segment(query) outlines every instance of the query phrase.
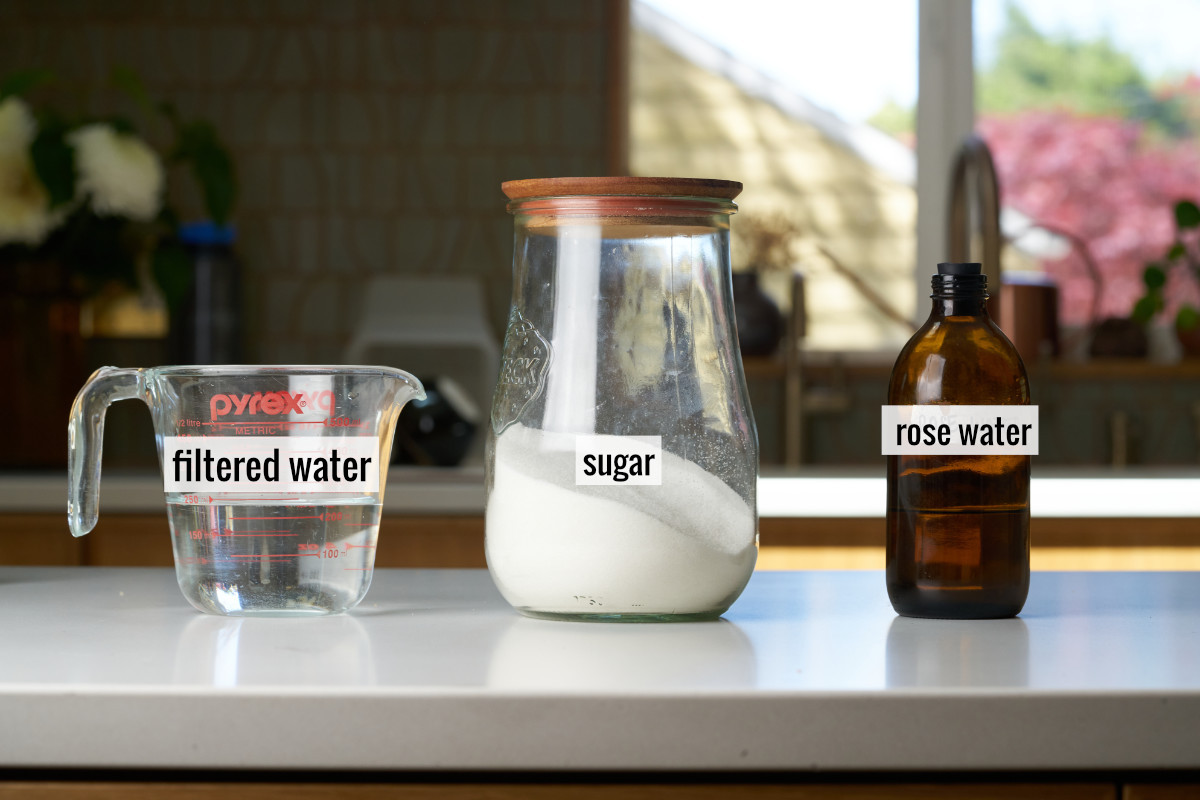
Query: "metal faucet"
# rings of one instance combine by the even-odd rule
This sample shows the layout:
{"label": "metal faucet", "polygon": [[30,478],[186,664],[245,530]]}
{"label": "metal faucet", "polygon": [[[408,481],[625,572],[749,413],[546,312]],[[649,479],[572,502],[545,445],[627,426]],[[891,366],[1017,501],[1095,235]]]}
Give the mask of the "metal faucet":
{"label": "metal faucet", "polygon": [[[963,262],[970,261],[975,229],[979,231],[983,255],[979,260],[990,287],[989,314],[999,320],[999,301],[1001,281],[1000,253],[1002,244],[1000,216],[999,183],[990,151],[984,140],[976,134],[970,134],[963,142],[958,151],[953,165],[950,189],[950,208],[947,231],[947,251],[950,261]],[[969,190],[974,187],[974,206]]]}

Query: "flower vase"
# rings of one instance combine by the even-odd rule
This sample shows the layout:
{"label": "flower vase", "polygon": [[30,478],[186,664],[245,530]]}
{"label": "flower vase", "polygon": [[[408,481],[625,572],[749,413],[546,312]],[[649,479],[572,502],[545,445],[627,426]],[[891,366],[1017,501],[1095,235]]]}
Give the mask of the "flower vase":
{"label": "flower vase", "polygon": [[0,265],[4,288],[0,289],[0,374],[6,375],[6,390],[0,394],[0,415],[6,422],[5,444],[0,449],[0,469],[42,469],[65,468],[67,459],[67,423],[73,399],[84,380],[85,360],[80,325],[81,298],[73,288],[69,271],[57,262],[22,261]]}
{"label": "flower vase", "polygon": [[1200,358],[1200,327],[1194,327],[1187,329],[1175,328],[1176,336],[1180,344],[1183,357],[1191,359]]}
{"label": "flower vase", "polygon": [[775,353],[783,336],[784,328],[782,315],[777,305],[760,287],[757,272],[738,272],[731,275],[739,346],[742,356],[768,356]]}

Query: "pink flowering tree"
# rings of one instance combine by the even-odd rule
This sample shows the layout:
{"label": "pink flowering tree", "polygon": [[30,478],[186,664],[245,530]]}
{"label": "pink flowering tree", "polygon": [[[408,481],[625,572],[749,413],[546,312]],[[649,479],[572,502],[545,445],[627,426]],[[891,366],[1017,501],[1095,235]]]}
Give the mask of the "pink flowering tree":
{"label": "pink flowering tree", "polygon": [[[1066,257],[1045,263],[1046,270],[1060,285],[1063,321],[1069,324],[1089,323],[1094,303],[1098,316],[1127,316],[1145,289],[1141,276],[1148,263],[1161,259],[1175,239],[1173,209],[1177,201],[1200,197],[1200,153],[1193,142],[1150,136],[1143,122],[1057,111],[1030,111],[982,118],[979,127],[993,151],[1003,193],[1002,202],[1026,214],[1036,222],[1086,242],[1101,282],[1098,299],[1083,254],[1076,249]],[[1182,302],[1196,303],[1197,287],[1182,273],[1172,276],[1167,293],[1169,313]]]}

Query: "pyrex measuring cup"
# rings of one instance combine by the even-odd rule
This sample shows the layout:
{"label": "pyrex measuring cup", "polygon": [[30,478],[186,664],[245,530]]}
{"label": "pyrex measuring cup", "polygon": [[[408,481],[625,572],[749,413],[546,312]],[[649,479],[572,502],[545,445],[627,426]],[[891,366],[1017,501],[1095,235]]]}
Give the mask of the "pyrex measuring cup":
{"label": "pyrex measuring cup", "polygon": [[97,522],[104,414],[113,401],[140,397],[149,406],[156,434],[179,585],[188,601],[200,611],[228,615],[298,615],[336,613],[355,606],[369,589],[394,426],[405,402],[426,396],[420,382],[408,373],[387,367],[307,366],[174,366],[148,369],[102,368],[92,375],[75,400],[69,426],[69,523],[74,536],[87,534]]}

